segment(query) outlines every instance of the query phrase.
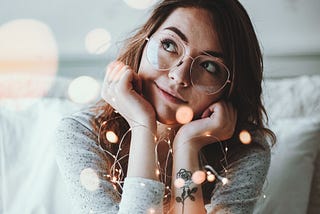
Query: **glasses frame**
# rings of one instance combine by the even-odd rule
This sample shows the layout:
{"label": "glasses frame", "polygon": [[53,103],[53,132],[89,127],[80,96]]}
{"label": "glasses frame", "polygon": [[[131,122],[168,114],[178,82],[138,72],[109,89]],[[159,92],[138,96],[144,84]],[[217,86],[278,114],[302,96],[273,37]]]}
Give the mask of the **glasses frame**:
{"label": "glasses frame", "polygon": [[[216,94],[220,92],[225,88],[227,84],[231,83],[231,73],[227,66],[222,62],[220,58],[214,56],[204,51],[201,52],[205,55],[213,58],[217,64],[222,65],[228,73],[226,82],[216,91],[211,93],[207,93],[200,89],[197,89],[197,84],[194,84],[192,78],[191,79],[192,73],[192,68],[196,59],[200,58],[202,55],[201,54],[195,57],[190,56],[187,52],[186,50],[189,50],[194,47],[187,45],[179,39],[172,35],[168,33],[166,34],[170,36],[173,37],[175,42],[179,42],[180,43],[182,48],[182,52],[181,59],[179,59],[177,64],[165,69],[157,68],[151,63],[148,56],[148,52],[146,52],[147,61],[157,70],[162,71],[168,71],[172,69],[180,66],[184,61],[186,57],[188,57],[193,60],[192,61],[189,71],[189,75],[192,86],[197,90],[201,92],[203,92],[208,95],[212,95]],[[147,43],[145,47],[147,51],[150,43],[149,41],[157,34],[154,34],[149,37],[146,38]],[[164,34],[166,33],[157,33],[160,34]]]}

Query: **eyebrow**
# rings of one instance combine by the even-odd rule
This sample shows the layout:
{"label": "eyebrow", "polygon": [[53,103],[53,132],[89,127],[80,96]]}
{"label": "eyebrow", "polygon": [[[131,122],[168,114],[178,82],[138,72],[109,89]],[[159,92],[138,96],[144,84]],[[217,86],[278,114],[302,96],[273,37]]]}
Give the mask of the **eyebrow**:
{"label": "eyebrow", "polygon": [[[184,42],[188,43],[188,39],[185,34],[181,32],[178,28],[171,26],[172,27],[168,27],[163,30],[168,30],[172,31],[180,37]],[[208,50],[206,51],[201,51],[214,57],[215,57],[223,59],[223,54],[220,52]]]}
{"label": "eyebrow", "polygon": [[170,30],[177,34],[181,39],[187,43],[188,43],[188,40],[186,36],[184,36],[186,35],[182,33],[178,28],[174,27],[168,27],[164,29],[166,30]]}

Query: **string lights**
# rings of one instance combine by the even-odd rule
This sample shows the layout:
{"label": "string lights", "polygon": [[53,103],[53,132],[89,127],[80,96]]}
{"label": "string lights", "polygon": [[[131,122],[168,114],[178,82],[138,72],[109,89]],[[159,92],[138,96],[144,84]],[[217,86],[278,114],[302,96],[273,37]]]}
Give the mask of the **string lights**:
{"label": "string lights", "polygon": [[[110,130],[106,131],[105,139],[100,139],[100,132],[107,129],[107,124],[115,120],[123,118],[119,116],[102,123],[99,130],[98,139],[99,147],[111,157],[111,166],[107,175],[103,175],[113,184],[114,189],[121,195],[122,187],[125,175],[120,161],[128,157],[129,154],[119,155],[123,145],[123,142],[127,134],[137,127],[146,127],[141,125],[129,128],[123,135],[122,137],[118,136],[114,131]],[[173,182],[175,188],[179,188],[183,187],[186,181],[181,177],[171,181],[172,177],[168,172],[170,161],[173,155],[172,143],[170,137],[175,135],[175,130],[168,127],[164,133],[160,136],[154,136],[155,145],[155,155],[156,167],[155,172],[161,182],[165,183],[165,191],[164,198],[165,200],[170,199],[171,193],[171,187],[170,183]],[[225,176],[219,175],[214,168],[206,163],[202,163],[201,169],[197,170],[192,173],[191,180],[186,182],[192,182],[195,184],[200,185],[205,182],[213,183],[214,182],[221,182],[223,186],[228,184],[229,180],[227,177],[227,170],[228,164],[227,159],[228,147],[221,142],[213,135],[206,133],[201,136],[197,136],[196,138],[208,137],[213,139],[219,143],[223,156],[224,164],[221,163]],[[239,135],[240,141],[245,144],[251,143],[252,140],[249,131],[243,130]],[[82,178],[82,184],[89,190],[93,191],[99,185],[99,181],[97,182],[95,178],[89,182],[83,182],[87,179]],[[167,154],[162,154],[162,164],[159,160],[159,153],[158,148],[160,144],[167,145]],[[91,176],[98,178],[93,169],[86,169],[81,175],[86,177]],[[117,143],[118,148],[116,154],[111,153],[107,148]],[[145,187],[145,183],[140,183],[141,187]],[[189,113],[185,113],[182,115],[190,115]]]}

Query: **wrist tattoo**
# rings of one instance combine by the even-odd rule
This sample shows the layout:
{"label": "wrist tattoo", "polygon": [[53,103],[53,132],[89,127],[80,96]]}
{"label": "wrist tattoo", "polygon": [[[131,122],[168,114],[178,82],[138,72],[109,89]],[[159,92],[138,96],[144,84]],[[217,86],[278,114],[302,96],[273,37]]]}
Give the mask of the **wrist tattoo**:
{"label": "wrist tattoo", "polygon": [[181,195],[176,197],[175,200],[179,203],[185,204],[184,203],[184,202],[188,197],[191,201],[195,201],[195,198],[193,194],[197,192],[198,188],[196,187],[191,187],[191,184],[193,184],[192,179],[191,180],[192,175],[191,171],[187,171],[186,169],[180,169],[178,173],[176,175],[176,181],[182,181],[182,183],[178,182],[180,183],[180,185],[176,185],[177,188],[182,189]]}

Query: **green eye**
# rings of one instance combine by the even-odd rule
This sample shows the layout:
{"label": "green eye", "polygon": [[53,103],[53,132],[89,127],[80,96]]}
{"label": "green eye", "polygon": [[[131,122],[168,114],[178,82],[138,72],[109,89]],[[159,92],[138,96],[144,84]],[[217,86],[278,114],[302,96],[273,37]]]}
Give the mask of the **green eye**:
{"label": "green eye", "polygon": [[212,74],[214,74],[219,71],[219,69],[216,63],[208,61],[202,63],[202,67],[207,71]]}
{"label": "green eye", "polygon": [[177,52],[177,48],[176,44],[172,41],[168,40],[165,40],[161,41],[161,44],[164,50],[169,51],[167,52],[175,53]]}

